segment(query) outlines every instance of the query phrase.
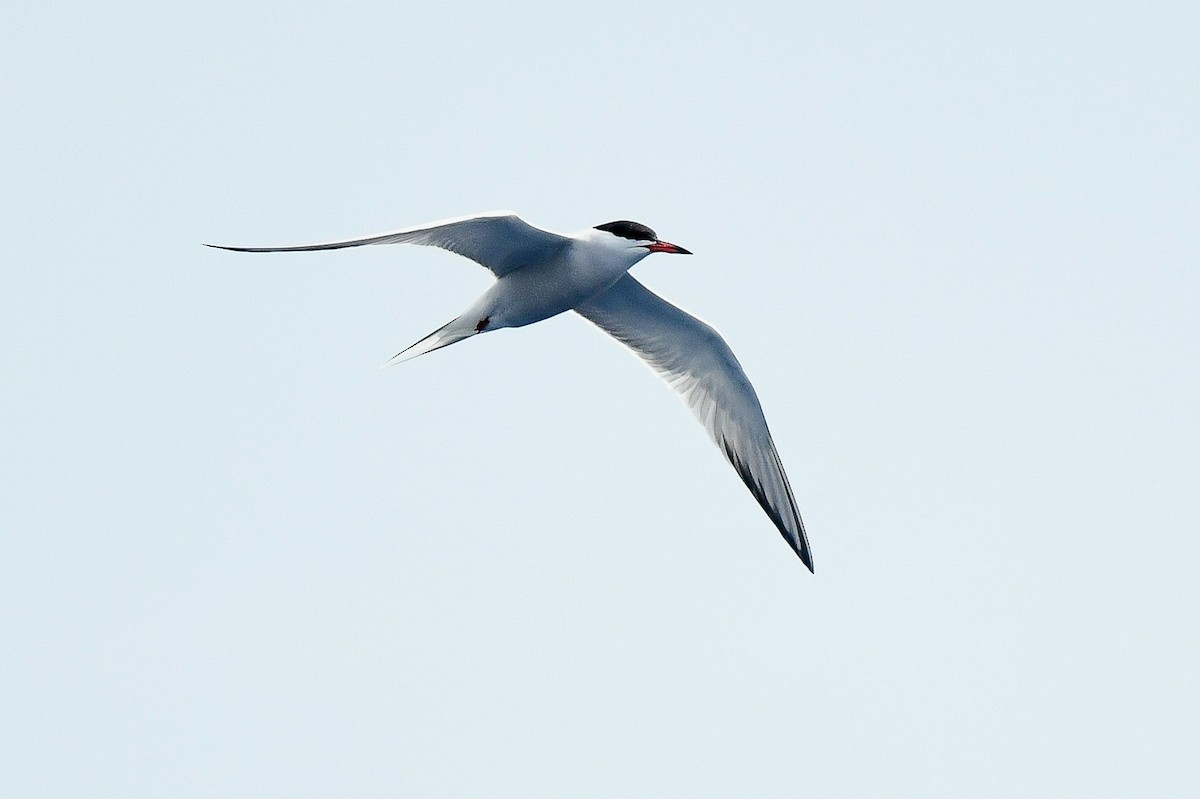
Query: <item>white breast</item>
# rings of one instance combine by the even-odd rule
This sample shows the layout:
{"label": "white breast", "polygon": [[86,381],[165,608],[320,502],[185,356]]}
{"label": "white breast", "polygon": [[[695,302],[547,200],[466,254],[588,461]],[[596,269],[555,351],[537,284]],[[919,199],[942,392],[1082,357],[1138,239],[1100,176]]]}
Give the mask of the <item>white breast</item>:
{"label": "white breast", "polygon": [[488,293],[494,304],[491,315],[491,327],[518,327],[534,323],[574,308],[613,285],[634,264],[646,255],[648,251],[615,250],[587,240],[576,240],[551,260],[524,266],[501,277]]}

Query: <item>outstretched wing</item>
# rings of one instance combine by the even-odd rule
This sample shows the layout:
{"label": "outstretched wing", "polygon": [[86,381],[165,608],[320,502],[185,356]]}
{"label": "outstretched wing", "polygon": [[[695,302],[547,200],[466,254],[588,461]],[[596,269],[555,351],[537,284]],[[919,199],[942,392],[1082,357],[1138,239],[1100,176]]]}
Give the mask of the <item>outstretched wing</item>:
{"label": "outstretched wing", "polygon": [[741,477],[785,539],[809,569],[814,569],[807,537],[786,475],[772,440],[756,393],[730,348],[713,328],[659,297],[627,274],[609,289],[574,310],[629,347],[678,391]]}
{"label": "outstretched wing", "polygon": [[500,277],[524,265],[549,258],[570,242],[567,237],[537,228],[527,223],[511,212],[502,211],[475,216],[450,219],[362,238],[333,241],[307,245],[275,247],[239,247],[219,245],[205,245],[223,249],[244,252],[292,252],[336,249],[367,245],[404,243],[439,247],[475,261]]}

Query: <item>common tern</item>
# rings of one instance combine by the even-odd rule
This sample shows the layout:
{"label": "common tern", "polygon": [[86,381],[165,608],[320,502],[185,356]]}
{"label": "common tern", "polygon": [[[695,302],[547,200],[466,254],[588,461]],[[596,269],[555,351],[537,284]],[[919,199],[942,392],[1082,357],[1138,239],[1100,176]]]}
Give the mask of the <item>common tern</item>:
{"label": "common tern", "polygon": [[266,247],[207,246],[242,252],[290,252],[338,249],[366,245],[402,243],[440,247],[474,261],[492,272],[497,281],[464,313],[393,357],[387,364],[402,362],[482,333],[528,325],[572,309],[635,352],[680,394],[783,536],[811,572],[813,563],[805,529],[754,389],[728,345],[712,327],[657,296],[628,274],[631,267],[652,253],[691,254],[688,250],[660,239],[648,226],[628,221],[609,222],[572,234],[557,234],[530,225],[511,212],[495,212],[440,221],[367,237],[296,246]]}

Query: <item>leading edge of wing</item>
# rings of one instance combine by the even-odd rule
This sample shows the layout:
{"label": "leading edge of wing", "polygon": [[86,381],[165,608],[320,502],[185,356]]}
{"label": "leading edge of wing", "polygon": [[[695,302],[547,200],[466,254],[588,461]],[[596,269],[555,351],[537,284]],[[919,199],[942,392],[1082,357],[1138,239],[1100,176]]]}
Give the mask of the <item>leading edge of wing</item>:
{"label": "leading edge of wing", "polygon": [[326,250],[368,245],[394,243],[403,243],[412,237],[431,232],[439,228],[455,225],[467,221],[511,217],[519,219],[516,214],[510,211],[494,211],[481,214],[450,218],[363,237],[348,239],[341,239],[302,245],[254,247],[208,244],[202,246],[241,252],[293,252]]}

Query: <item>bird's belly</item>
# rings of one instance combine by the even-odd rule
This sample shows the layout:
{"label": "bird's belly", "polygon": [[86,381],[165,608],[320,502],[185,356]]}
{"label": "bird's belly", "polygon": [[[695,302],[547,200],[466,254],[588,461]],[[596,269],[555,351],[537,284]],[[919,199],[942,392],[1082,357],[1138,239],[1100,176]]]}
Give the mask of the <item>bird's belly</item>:
{"label": "bird's belly", "polygon": [[497,321],[506,327],[518,327],[534,323],[572,309],[612,285],[626,270],[613,274],[572,264],[571,268],[551,270],[538,269],[518,270],[507,275],[494,287],[501,290],[497,299]]}

